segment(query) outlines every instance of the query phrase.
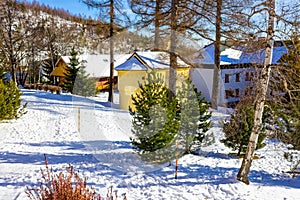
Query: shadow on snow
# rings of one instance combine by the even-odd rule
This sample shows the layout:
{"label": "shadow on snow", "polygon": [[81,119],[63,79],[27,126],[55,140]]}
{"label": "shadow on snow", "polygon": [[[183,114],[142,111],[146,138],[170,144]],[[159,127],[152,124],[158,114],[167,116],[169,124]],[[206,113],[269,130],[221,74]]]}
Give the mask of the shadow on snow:
{"label": "shadow on snow", "polygon": [[[129,169],[136,167],[149,167],[143,164],[132,150],[130,142],[122,141],[90,141],[86,143],[76,142],[63,143],[58,142],[32,143],[26,144],[27,145],[38,147],[59,147],[63,150],[78,150],[84,152],[74,153],[62,152],[62,154],[57,154],[45,152],[50,166],[60,164],[70,164],[74,166],[78,172],[87,171],[103,176],[113,176],[120,179],[127,180],[133,176],[140,175],[145,176],[145,181],[142,183],[135,182],[129,183],[130,187],[169,186],[185,185],[190,186],[205,184],[213,184],[213,185],[237,183],[236,176],[239,169],[232,167],[215,167],[197,164],[185,165],[179,164],[179,172],[178,179],[175,181],[173,176],[175,168],[174,164],[171,166],[161,165],[163,166],[154,166],[153,171],[137,172]],[[282,186],[292,188],[300,188],[300,178],[298,177],[293,179],[283,174],[271,174],[265,171],[259,171],[251,170],[249,178],[251,183],[257,183],[269,186]],[[44,155],[42,152],[38,153],[22,153],[0,152],[0,163],[16,163],[40,165],[44,165]],[[208,153],[205,157],[210,157],[217,158],[216,162],[221,161],[217,159],[232,159],[225,154],[217,153],[218,154]],[[9,180],[5,180],[0,186],[13,185],[17,185],[20,183],[14,183]],[[119,184],[118,187],[125,187],[125,184]],[[56,169],[60,171],[65,169]],[[149,177],[151,181],[147,181]]]}

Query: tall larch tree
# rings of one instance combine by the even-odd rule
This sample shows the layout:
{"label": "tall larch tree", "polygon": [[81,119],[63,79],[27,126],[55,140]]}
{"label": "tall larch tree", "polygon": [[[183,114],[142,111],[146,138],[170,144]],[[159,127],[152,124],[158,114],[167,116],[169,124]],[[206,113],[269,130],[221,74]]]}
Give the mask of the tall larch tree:
{"label": "tall larch tree", "polygon": [[168,22],[170,15],[169,1],[163,0],[156,0],[152,1],[142,0],[131,0],[130,2],[130,6],[133,13],[136,14],[136,20],[133,25],[139,28],[146,28],[151,30],[154,25],[154,46],[153,50],[158,50],[162,48],[162,40],[161,38],[163,34],[161,30],[162,27],[168,24]]}
{"label": "tall larch tree", "polygon": [[[126,22],[130,21],[127,15],[122,10],[122,4],[123,3],[118,0],[82,0],[83,4],[84,3],[89,7],[99,9],[99,17],[105,17],[101,20],[106,20],[105,16],[108,15],[109,17],[109,35],[110,57],[110,75],[109,88],[109,92],[108,101],[112,103],[113,103],[114,77],[114,43],[115,27],[117,27],[117,25],[125,26]],[[117,15],[121,17],[116,18]]]}

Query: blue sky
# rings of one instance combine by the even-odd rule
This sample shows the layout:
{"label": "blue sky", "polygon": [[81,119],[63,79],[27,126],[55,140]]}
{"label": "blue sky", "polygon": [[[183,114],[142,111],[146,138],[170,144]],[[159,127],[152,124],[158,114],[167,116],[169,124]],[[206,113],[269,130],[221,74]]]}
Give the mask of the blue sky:
{"label": "blue sky", "polygon": [[[41,4],[44,4],[49,6],[53,8],[61,8],[73,14],[77,14],[76,15],[80,14],[83,16],[87,16],[85,17],[91,16],[92,18],[96,18],[97,16],[97,10],[93,9],[95,10],[90,9],[83,3],[79,0],[35,0]],[[32,2],[34,0],[25,0],[28,2]]]}

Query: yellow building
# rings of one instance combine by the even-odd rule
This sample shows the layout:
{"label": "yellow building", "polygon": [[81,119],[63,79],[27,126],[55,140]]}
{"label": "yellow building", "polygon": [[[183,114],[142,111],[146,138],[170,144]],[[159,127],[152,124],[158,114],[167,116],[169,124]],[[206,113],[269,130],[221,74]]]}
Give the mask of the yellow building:
{"label": "yellow building", "polygon": [[[123,63],[117,66],[115,69],[118,73],[118,81],[119,99],[119,103],[120,109],[127,110],[132,104],[131,96],[137,91],[139,87],[139,83],[143,83],[146,77],[148,72],[155,69],[157,73],[162,75],[165,85],[168,86],[169,80],[169,53],[163,52],[135,52]],[[189,74],[189,66],[181,60],[177,59],[178,66],[177,71],[177,82],[178,88],[183,79],[188,78]]]}

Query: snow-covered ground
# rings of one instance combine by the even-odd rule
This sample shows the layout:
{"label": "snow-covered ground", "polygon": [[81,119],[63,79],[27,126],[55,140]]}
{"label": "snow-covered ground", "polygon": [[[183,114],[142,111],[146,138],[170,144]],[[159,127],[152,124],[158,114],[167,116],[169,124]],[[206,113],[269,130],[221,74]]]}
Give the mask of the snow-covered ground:
{"label": "snow-covered ground", "polygon": [[[6,200],[15,199],[28,199],[25,193],[26,186],[34,187],[39,185],[41,177],[40,168],[44,169],[44,154],[46,154],[50,165],[56,171],[64,171],[70,163],[80,175],[87,177],[89,186],[95,187],[98,193],[105,196],[108,188],[112,186],[114,190],[118,190],[119,200],[122,193],[126,193],[129,200],[137,200],[186,199],[190,200],[215,199],[264,199],[268,200],[281,199],[300,199],[300,177],[294,178],[282,171],[289,171],[292,163],[286,160],[283,155],[287,149],[282,143],[267,140],[267,146],[255,153],[261,158],[253,161],[250,176],[251,185],[246,185],[236,180],[236,176],[242,161],[229,154],[231,151],[219,142],[222,132],[217,122],[227,116],[224,112],[213,111],[214,127],[209,131],[215,135],[215,143],[202,149],[199,155],[186,155],[179,159],[179,168],[178,179],[174,180],[174,160],[171,165],[150,166],[143,163],[132,151],[129,138],[131,134],[131,118],[127,111],[119,110],[106,102],[106,98],[98,97],[93,100],[78,97],[67,94],[57,95],[41,91],[29,90],[23,90],[23,96],[24,102],[28,102],[27,113],[19,119],[0,123],[0,199]],[[80,125],[78,128],[78,107],[80,107]]]}

